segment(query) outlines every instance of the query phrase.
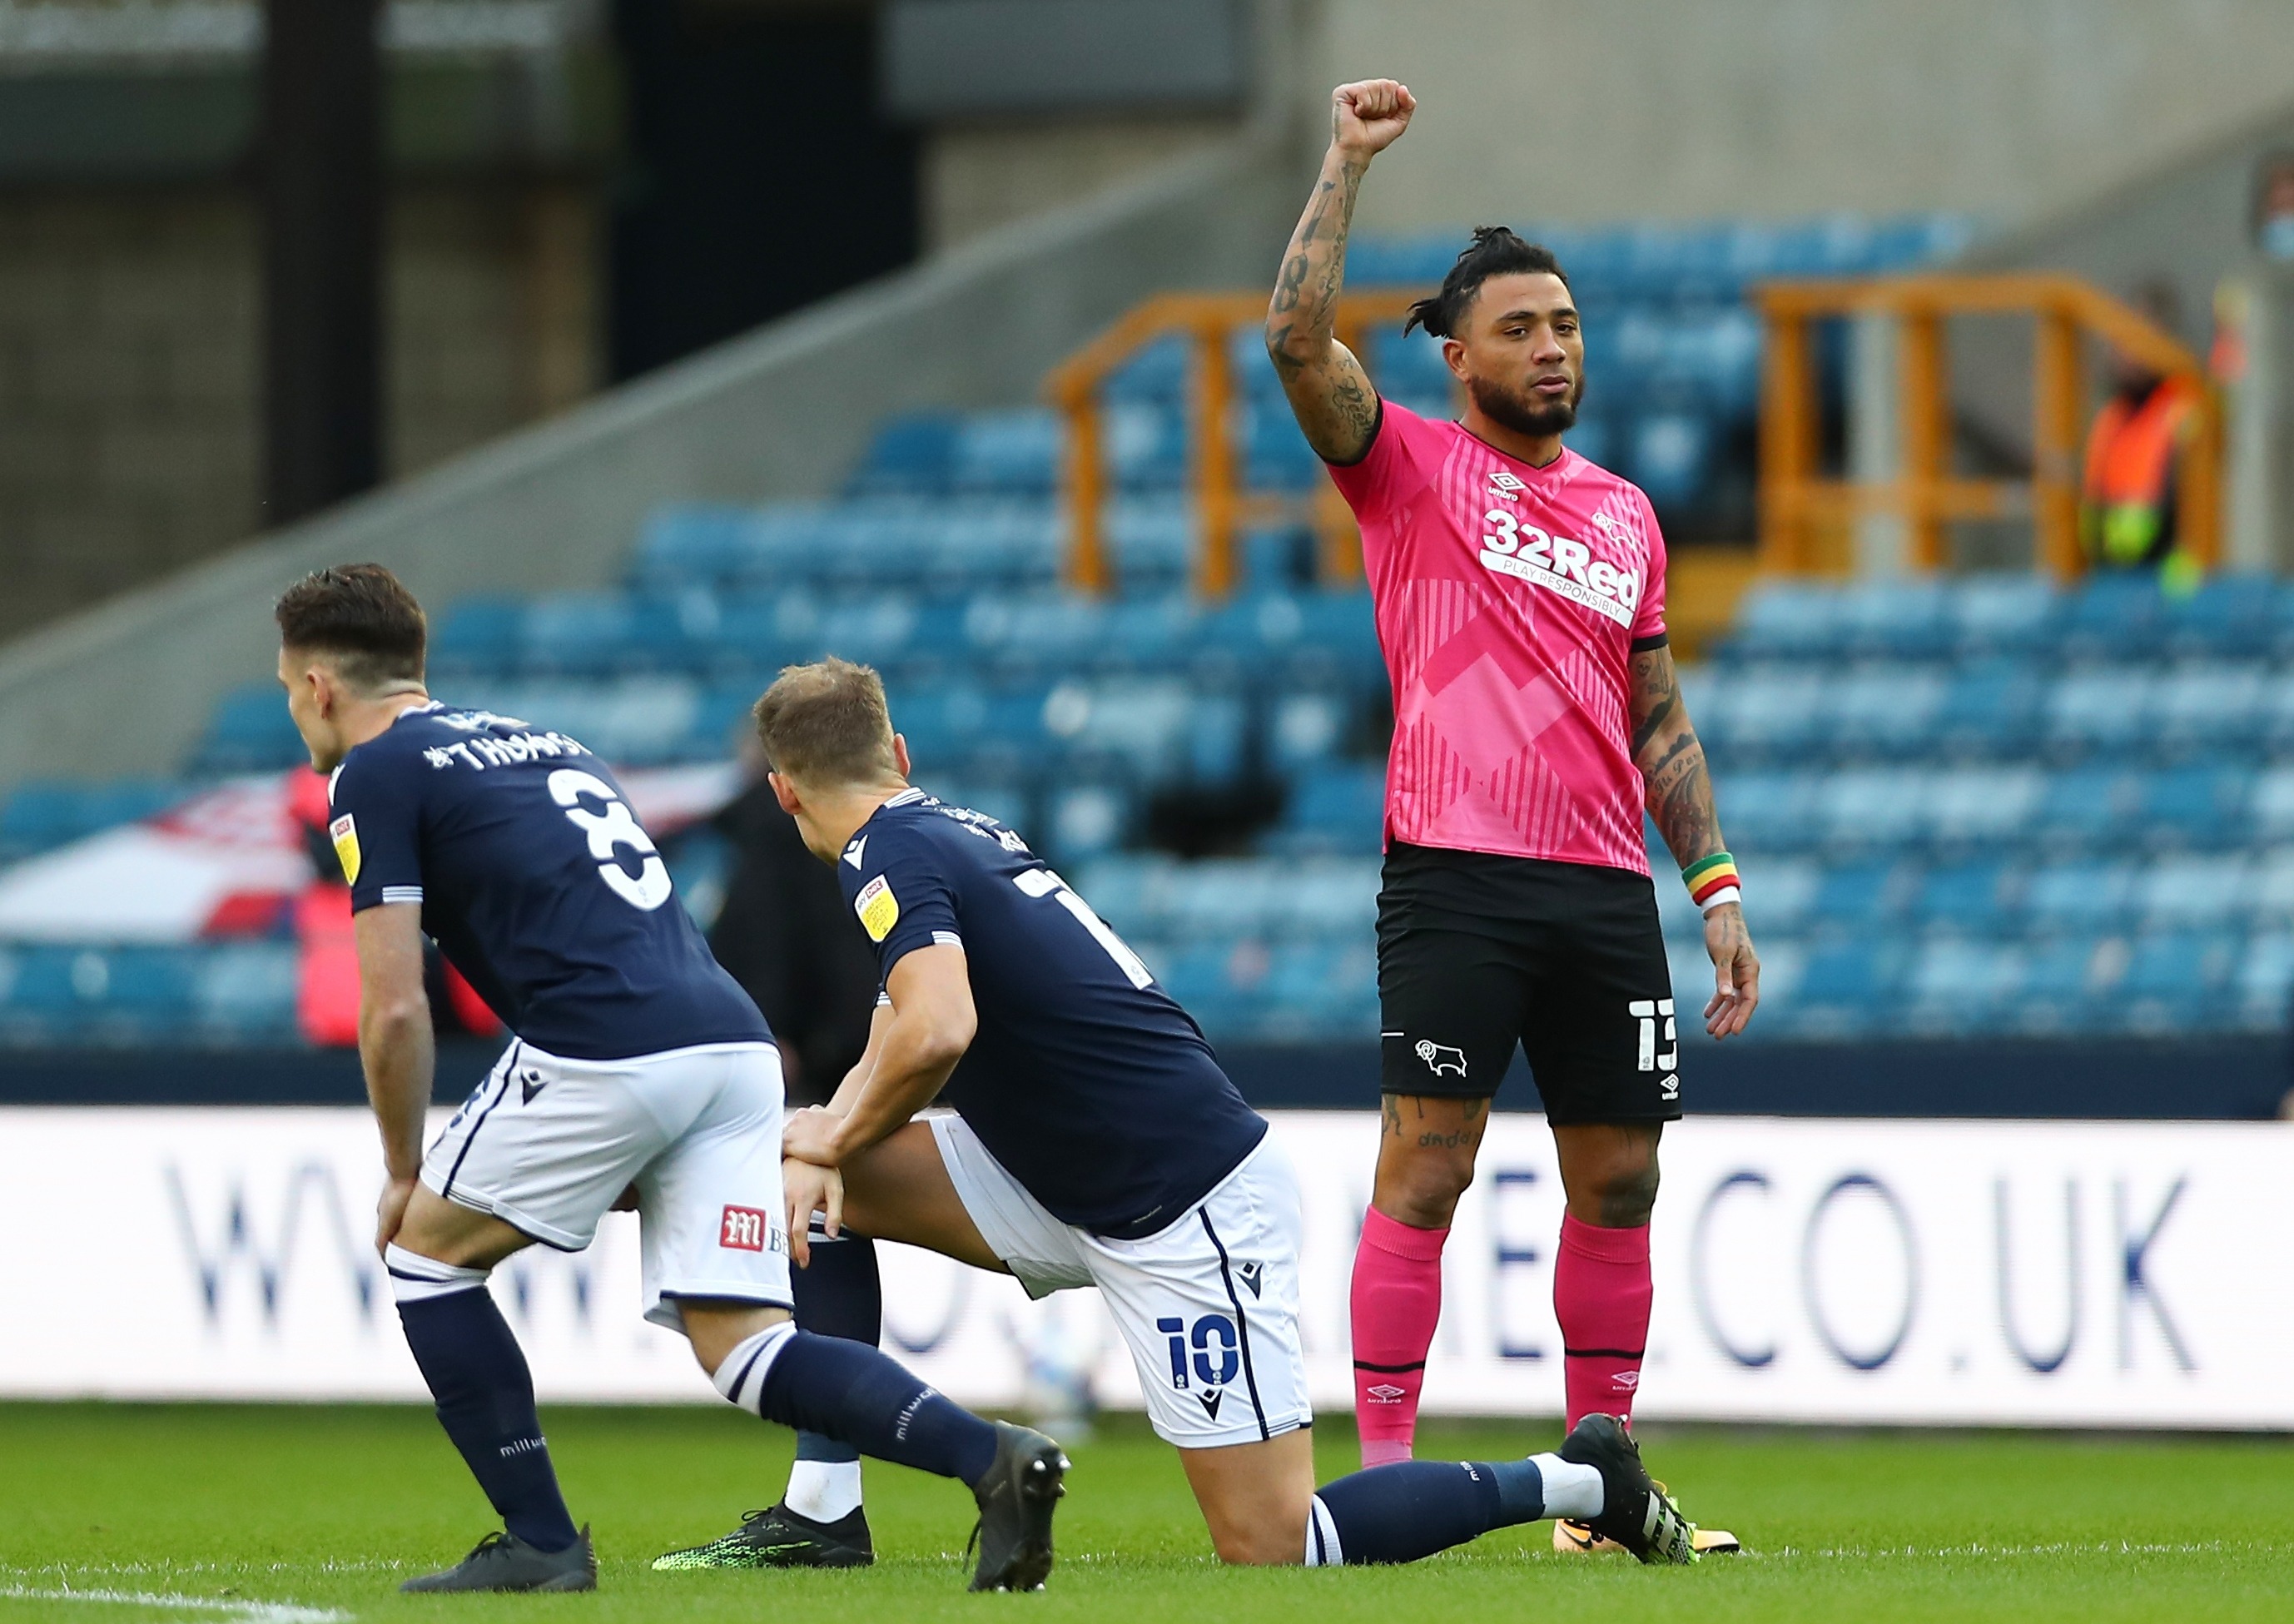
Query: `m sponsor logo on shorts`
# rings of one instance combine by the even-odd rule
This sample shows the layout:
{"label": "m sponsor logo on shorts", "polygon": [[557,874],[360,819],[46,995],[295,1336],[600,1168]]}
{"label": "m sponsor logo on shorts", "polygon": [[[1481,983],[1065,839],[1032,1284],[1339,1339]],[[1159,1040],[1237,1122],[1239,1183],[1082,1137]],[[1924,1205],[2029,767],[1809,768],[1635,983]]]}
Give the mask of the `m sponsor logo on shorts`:
{"label": "m sponsor logo on shorts", "polygon": [[1642,592],[1642,573],[1594,557],[1591,548],[1582,540],[1550,532],[1505,509],[1493,508],[1482,516],[1485,526],[1479,559],[1485,568],[1551,591],[1622,625],[1630,628]]}
{"label": "m sponsor logo on shorts", "polygon": [[765,1213],[761,1210],[728,1205],[723,1208],[719,1245],[724,1248],[761,1253],[766,1250],[771,1235],[771,1226]]}
{"label": "m sponsor logo on shorts", "polygon": [[1414,1047],[1414,1052],[1433,1076],[1438,1076],[1452,1071],[1460,1080],[1468,1076],[1468,1059],[1461,1049],[1421,1040]]}

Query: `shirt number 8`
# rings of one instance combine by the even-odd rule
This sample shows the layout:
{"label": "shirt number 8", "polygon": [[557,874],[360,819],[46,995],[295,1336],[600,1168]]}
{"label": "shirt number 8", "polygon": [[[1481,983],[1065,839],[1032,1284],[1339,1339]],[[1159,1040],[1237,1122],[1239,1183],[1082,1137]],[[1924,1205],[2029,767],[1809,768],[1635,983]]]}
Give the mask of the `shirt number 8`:
{"label": "shirt number 8", "polygon": [[[593,775],[571,768],[552,771],[546,783],[552,800],[565,810],[565,816],[585,832],[590,854],[600,860],[598,873],[609,888],[633,906],[647,912],[660,907],[672,893],[671,879],[653,842],[612,786]],[[645,858],[639,873],[633,878],[622,866],[617,855],[623,848]],[[593,811],[580,803],[585,794],[603,802],[603,812]]]}

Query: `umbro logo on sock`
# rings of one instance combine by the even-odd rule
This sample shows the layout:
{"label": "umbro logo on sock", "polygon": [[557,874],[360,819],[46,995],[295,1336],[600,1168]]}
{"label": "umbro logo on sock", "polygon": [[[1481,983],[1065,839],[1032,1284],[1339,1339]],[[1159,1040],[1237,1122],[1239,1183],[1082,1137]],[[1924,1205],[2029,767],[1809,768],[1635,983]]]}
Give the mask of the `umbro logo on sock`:
{"label": "umbro logo on sock", "polygon": [[1205,1409],[1208,1418],[1216,1420],[1224,1398],[1224,1392],[1215,1390],[1200,1393],[1198,1396]]}
{"label": "umbro logo on sock", "polygon": [[1405,1390],[1389,1384],[1380,1384],[1365,1389],[1365,1395],[1377,1403],[1388,1404],[1397,1402],[1405,1396]]}
{"label": "umbro logo on sock", "polygon": [[1261,1297],[1263,1287],[1263,1264],[1258,1263],[1248,1263],[1237,1265],[1236,1271],[1244,1285],[1250,1289],[1255,1298]]}

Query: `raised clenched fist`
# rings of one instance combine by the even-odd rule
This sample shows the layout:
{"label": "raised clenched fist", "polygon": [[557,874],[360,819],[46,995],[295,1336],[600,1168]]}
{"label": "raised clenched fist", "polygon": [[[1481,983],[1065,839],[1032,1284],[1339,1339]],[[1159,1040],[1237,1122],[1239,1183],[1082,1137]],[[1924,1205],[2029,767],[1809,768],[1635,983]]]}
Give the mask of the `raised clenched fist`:
{"label": "raised clenched fist", "polygon": [[1376,79],[1343,85],[1333,91],[1332,135],[1335,145],[1366,158],[1384,150],[1405,130],[1417,103],[1407,86],[1390,79]]}

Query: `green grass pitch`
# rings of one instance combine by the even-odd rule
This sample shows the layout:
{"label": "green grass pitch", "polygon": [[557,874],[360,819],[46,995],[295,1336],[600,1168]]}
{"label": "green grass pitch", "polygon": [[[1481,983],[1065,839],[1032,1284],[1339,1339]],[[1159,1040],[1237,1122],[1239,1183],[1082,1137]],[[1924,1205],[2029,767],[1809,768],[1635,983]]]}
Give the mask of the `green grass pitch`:
{"label": "green grass pitch", "polygon": [[[555,1409],[545,1417],[571,1505],[597,1528],[602,1587],[594,1597],[400,1597],[399,1579],[457,1558],[490,1524],[490,1514],[426,1410],[407,1408],[0,1406],[0,1621],[195,1619],[284,1624],[336,1619],[496,1620],[924,1620],[1017,1613],[1034,1620],[1376,1620],[1430,1619],[1681,1620],[2255,1620],[2294,1618],[2294,1447],[2281,1440],[2112,1440],[2026,1434],[1809,1433],[1649,1427],[1644,1449],[1693,1514],[1741,1533],[1751,1553],[1681,1571],[1551,1555],[1549,1524],[1509,1531],[1413,1568],[1231,1571],[1215,1564],[1174,1457],[1131,1417],[1113,1417],[1076,1458],[1050,1590],[1036,1597],[964,1596],[970,1499],[957,1488],[891,1467],[869,1467],[880,1565],[862,1573],[653,1574],[644,1565],[659,1550],[722,1532],[740,1510],[775,1499],[790,1456],[789,1436],[727,1410]],[[1481,1458],[1551,1446],[1553,1426],[1428,1425],[1421,1454]],[[1352,1466],[1351,1431],[1326,1422],[1318,1437],[1326,1476]],[[120,1599],[61,1599],[64,1589]]]}

